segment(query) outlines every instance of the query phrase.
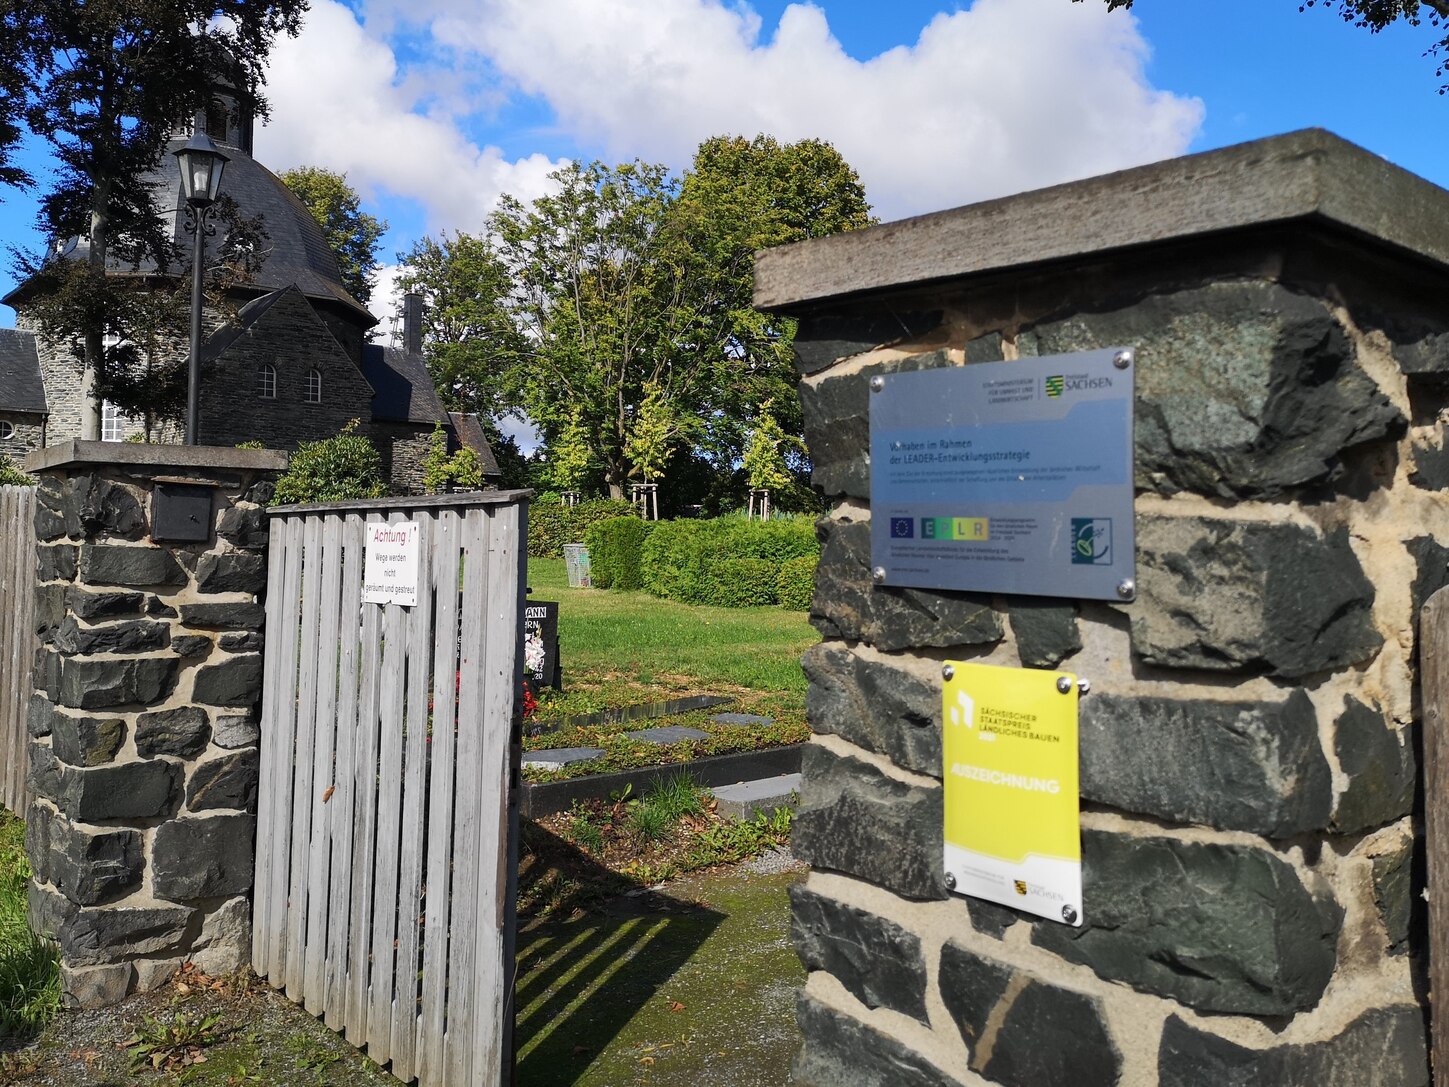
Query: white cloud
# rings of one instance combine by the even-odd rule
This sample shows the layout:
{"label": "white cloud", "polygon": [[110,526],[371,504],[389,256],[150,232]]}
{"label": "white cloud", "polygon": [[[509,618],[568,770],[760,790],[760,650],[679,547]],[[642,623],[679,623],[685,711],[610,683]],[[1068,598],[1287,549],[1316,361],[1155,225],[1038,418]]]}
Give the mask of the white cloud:
{"label": "white cloud", "polygon": [[478,230],[500,193],[509,192],[526,199],[543,192],[546,174],[562,163],[538,153],[510,162],[496,146],[477,146],[446,114],[425,112],[437,88],[418,78],[399,79],[397,59],[387,44],[367,34],[348,8],[331,0],[313,0],[300,36],[278,42],[269,61],[267,93],[272,106],[272,121],[257,133],[257,158],[276,171],[312,164],[345,173],[366,200],[385,193],[418,201],[427,211],[429,230]]}
{"label": "white cloud", "polygon": [[698,141],[714,134],[767,132],[787,141],[812,136],[830,139],[860,173],[879,213],[888,218],[960,204],[1181,154],[1202,122],[1202,104],[1152,88],[1143,71],[1148,51],[1133,18],[1099,3],[1074,4],[1061,0],[977,0],[969,10],[936,16],[915,41],[862,62],[847,55],[830,33],[825,11],[804,3],[787,8],[772,39],[762,41],[760,19],[748,6],[699,0],[411,0],[372,0],[368,16],[389,27],[399,20],[429,27],[440,54],[472,58],[549,104],[561,129],[585,146],[603,147],[611,158],[644,157],[684,167]]}

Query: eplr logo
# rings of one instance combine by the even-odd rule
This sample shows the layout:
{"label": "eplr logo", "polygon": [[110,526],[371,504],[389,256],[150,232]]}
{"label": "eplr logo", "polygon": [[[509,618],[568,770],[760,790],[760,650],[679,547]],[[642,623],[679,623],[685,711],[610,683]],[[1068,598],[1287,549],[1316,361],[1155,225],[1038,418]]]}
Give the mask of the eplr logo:
{"label": "eplr logo", "polygon": [[1064,391],[1064,375],[1052,375],[1044,378],[1046,395],[1050,398],[1060,398]]}
{"label": "eplr logo", "polygon": [[1073,518],[1071,522],[1072,564],[1110,565],[1112,561],[1111,552],[1111,519]]}

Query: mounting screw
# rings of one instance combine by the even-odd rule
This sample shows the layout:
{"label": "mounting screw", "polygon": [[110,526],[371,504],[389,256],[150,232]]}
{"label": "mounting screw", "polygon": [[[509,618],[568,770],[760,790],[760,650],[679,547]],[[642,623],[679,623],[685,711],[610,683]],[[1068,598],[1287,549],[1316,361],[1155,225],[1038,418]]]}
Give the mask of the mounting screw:
{"label": "mounting screw", "polygon": [[1124,600],[1130,600],[1134,598],[1136,589],[1135,582],[1131,579],[1124,579],[1117,584],[1117,593],[1120,598]]}
{"label": "mounting screw", "polygon": [[878,375],[871,378],[869,384],[872,392],[879,392],[883,390],[885,384],[884,377]]}
{"label": "mounting screw", "polygon": [[1059,676],[1056,682],[1056,689],[1062,694],[1068,694],[1072,689],[1073,684],[1070,678],[1066,676]]}
{"label": "mounting screw", "polygon": [[887,572],[884,567],[878,566],[872,570],[872,579],[875,584],[880,585],[885,583],[887,576]]}
{"label": "mounting screw", "polygon": [[1114,366],[1119,369],[1125,370],[1133,363],[1133,352],[1129,350],[1124,350],[1115,354],[1113,361]]}
{"label": "mounting screw", "polygon": [[1078,680],[1078,687],[1079,695],[1084,696],[1090,693],[1091,687],[1090,681],[1084,678]]}
{"label": "mounting screw", "polygon": [[953,665],[947,664],[943,666],[942,673],[944,679],[948,681],[953,679],[955,674]]}
{"label": "mounting screw", "polygon": [[947,872],[944,878],[945,885],[948,891],[954,891],[957,885],[957,879],[953,873]]}

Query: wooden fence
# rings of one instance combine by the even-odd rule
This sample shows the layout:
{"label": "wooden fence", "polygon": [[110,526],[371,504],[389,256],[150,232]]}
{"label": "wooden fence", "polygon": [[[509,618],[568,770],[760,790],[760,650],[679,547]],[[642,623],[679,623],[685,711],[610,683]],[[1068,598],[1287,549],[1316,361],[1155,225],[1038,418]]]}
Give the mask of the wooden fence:
{"label": "wooden fence", "polygon": [[[430,1087],[493,1087],[510,1082],[516,829],[517,724],[526,506],[517,494],[506,492],[280,509],[272,512],[253,940],[254,968],[401,1079]],[[421,555],[416,606],[362,603],[365,524],[417,522]]]}
{"label": "wooden fence", "polygon": [[36,580],[36,561],[34,523],[35,488],[29,486],[0,486],[0,805],[21,816],[27,811],[30,798],[27,785],[28,757],[27,712],[33,689],[31,678],[33,657],[38,644],[34,629],[34,603]]}

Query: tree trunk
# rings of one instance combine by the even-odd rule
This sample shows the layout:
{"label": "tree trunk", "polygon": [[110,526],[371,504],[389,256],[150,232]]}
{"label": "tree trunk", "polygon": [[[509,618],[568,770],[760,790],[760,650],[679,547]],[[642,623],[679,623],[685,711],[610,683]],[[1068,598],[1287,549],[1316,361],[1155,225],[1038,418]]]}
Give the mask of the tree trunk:
{"label": "tree trunk", "polygon": [[[99,390],[99,377],[103,355],[105,329],[100,326],[86,329],[80,387],[81,397],[80,440],[96,441],[101,439],[101,402]],[[99,184],[92,189],[88,261],[91,274],[103,277],[106,273],[107,223],[106,211],[107,190]]]}

